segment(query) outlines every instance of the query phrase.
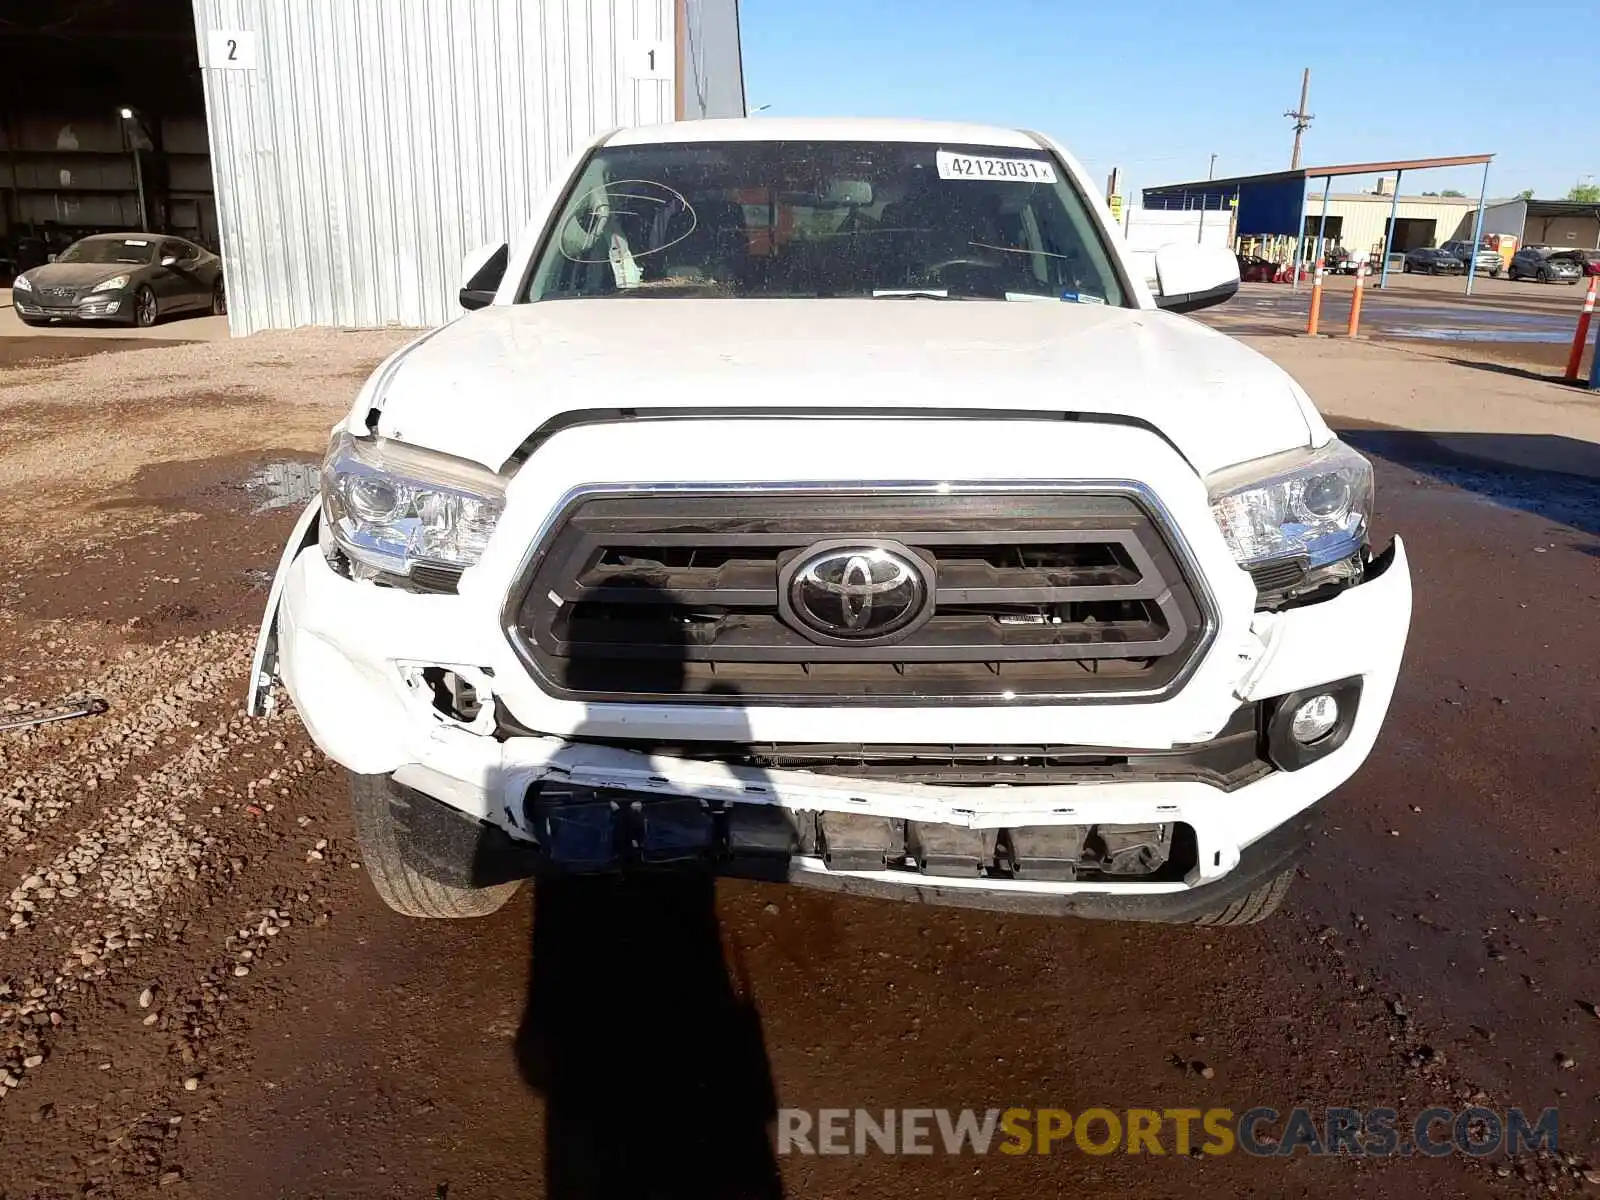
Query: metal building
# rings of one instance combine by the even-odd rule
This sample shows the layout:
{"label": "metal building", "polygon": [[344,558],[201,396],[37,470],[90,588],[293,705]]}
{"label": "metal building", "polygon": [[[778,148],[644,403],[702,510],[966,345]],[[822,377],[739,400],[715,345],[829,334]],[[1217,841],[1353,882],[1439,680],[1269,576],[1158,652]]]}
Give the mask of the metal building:
{"label": "metal building", "polygon": [[611,127],[745,113],[737,0],[193,0],[233,334],[309,324],[347,326],[434,325],[454,317],[462,256],[475,245],[509,240],[572,152],[594,133]]}
{"label": "metal building", "polygon": [[191,0],[52,0],[46,3],[0,5],[0,189],[0,287],[8,285],[13,272],[41,264],[79,238],[94,233],[151,230],[178,235],[217,248],[212,178]]}
{"label": "metal building", "polygon": [[1489,206],[1485,209],[1484,232],[1492,234],[1506,234],[1516,237],[1521,245],[1548,245],[1564,248],[1600,249],[1600,204],[1569,201],[1547,201],[1518,198]]}

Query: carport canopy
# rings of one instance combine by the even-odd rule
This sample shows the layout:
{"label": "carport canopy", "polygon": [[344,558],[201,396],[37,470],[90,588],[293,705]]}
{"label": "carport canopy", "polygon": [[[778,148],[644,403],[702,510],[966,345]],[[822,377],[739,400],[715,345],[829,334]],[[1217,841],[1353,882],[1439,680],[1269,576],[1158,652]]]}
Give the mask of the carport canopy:
{"label": "carport canopy", "polygon": [[1242,236],[1300,236],[1309,179],[1329,180],[1342,177],[1395,173],[1397,194],[1399,177],[1407,171],[1489,164],[1493,154],[1472,155],[1344,164],[1143,188],[1143,207],[1154,209],[1237,209],[1237,233]]}
{"label": "carport canopy", "polygon": [[[1469,155],[1342,164],[1211,181],[1165,185],[1142,190],[1144,207],[1159,209],[1236,209],[1234,231],[1237,236],[1288,236],[1301,241],[1308,180],[1324,180],[1324,212],[1327,194],[1334,178],[1394,173],[1394,191],[1391,198],[1391,213],[1383,254],[1380,287],[1388,287],[1390,253],[1402,177],[1405,172],[1476,165],[1484,165],[1483,186],[1478,205],[1474,243],[1481,234],[1492,153]],[[1466,292],[1472,294],[1476,273],[1476,257],[1467,269]],[[1299,267],[1292,274],[1296,288],[1299,283]],[[1297,247],[1295,260],[1298,264],[1301,255]]]}

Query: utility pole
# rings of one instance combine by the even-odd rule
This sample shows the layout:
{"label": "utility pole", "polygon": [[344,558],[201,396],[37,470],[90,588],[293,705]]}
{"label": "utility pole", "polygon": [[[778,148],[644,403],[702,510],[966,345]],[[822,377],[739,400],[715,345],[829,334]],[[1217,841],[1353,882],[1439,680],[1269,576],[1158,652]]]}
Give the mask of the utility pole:
{"label": "utility pole", "polygon": [[1309,67],[1304,69],[1299,106],[1297,110],[1284,113],[1284,116],[1294,119],[1295,136],[1291,164],[1291,171],[1300,169],[1302,137],[1314,118],[1307,110],[1310,71]]}
{"label": "utility pole", "polygon": [[1214,179],[1214,174],[1215,166],[1218,155],[1214,153],[1210,155],[1210,163],[1208,169],[1208,181]]}

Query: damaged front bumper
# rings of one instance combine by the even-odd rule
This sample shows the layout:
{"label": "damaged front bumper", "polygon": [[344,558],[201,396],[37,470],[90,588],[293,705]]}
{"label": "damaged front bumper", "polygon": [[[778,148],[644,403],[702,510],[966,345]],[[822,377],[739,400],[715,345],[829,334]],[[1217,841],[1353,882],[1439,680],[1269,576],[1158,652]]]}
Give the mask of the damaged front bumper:
{"label": "damaged front bumper", "polygon": [[[258,658],[257,691],[279,672],[306,726],[323,752],[356,772],[385,774],[444,807],[462,837],[488,837],[527,866],[583,870],[696,861],[723,871],[869,894],[987,907],[1178,921],[1215,907],[1283,869],[1308,836],[1313,805],[1351,776],[1369,753],[1388,708],[1409,625],[1412,588],[1403,544],[1379,556],[1366,582],[1322,603],[1252,617],[1246,636],[1216,648],[1214,662],[1170,702],[1016,710],[855,710],[837,715],[845,727],[908,721],[884,741],[949,741],[941,724],[959,716],[973,743],[1070,741],[1086,746],[1172,748],[1216,736],[1241,706],[1261,714],[1262,732],[1282,698],[1340,682],[1360,694],[1335,749],[1304,765],[1274,763],[1235,787],[1194,779],[1104,779],[1012,786],[941,786],[682,757],[634,748],[670,735],[738,741],[729,734],[745,721],[746,740],[803,741],[829,713],[726,708],[685,712],[641,706],[599,706],[555,735],[524,734],[529,708],[544,702],[508,655],[494,660],[490,641],[469,644],[457,613],[468,598],[409,594],[350,581],[332,571],[317,551],[310,512],[285,552]],[[446,711],[427,675],[442,667],[468,682],[480,704],[471,715]]]}

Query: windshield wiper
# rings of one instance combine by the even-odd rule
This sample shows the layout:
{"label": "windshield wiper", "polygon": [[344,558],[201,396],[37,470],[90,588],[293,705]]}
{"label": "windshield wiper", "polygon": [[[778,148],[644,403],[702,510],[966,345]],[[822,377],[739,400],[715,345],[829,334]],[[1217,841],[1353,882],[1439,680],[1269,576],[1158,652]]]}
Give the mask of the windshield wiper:
{"label": "windshield wiper", "polygon": [[986,297],[970,295],[952,295],[945,289],[895,289],[893,290],[878,290],[873,293],[873,298],[883,300],[926,300],[949,301],[973,301],[986,299]]}

